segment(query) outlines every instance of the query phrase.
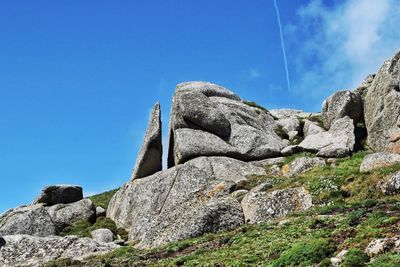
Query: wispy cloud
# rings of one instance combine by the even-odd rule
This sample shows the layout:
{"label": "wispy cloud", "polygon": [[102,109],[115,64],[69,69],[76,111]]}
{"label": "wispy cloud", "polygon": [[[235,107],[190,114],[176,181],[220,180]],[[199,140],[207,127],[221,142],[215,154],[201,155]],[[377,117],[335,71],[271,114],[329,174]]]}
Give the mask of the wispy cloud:
{"label": "wispy cloud", "polygon": [[[295,59],[295,64],[297,75],[295,90],[299,93],[309,92],[312,99],[325,97],[332,92],[341,89],[355,87],[369,74],[377,71],[378,67],[400,47],[400,0],[347,0],[332,7],[325,4],[320,0],[313,0],[308,4],[299,10],[300,24],[291,26],[286,29],[292,40],[299,36],[303,36],[300,50]],[[291,45],[299,47],[298,43],[291,42]]]}
{"label": "wispy cloud", "polygon": [[261,75],[260,71],[254,68],[250,69],[248,71],[248,77],[251,79],[256,79],[260,77]]}

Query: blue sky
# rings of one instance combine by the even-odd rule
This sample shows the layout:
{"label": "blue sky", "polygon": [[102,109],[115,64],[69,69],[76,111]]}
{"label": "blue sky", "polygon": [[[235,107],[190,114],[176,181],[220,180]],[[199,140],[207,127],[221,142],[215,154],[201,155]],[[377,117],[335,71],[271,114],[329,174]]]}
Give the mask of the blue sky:
{"label": "blue sky", "polygon": [[171,98],[176,84],[184,81],[201,80],[215,82],[233,90],[242,97],[256,102],[268,108],[298,108],[310,111],[319,111],[323,99],[338,89],[354,88],[368,74],[374,71],[400,47],[399,25],[400,0],[327,0],[277,0],[280,9],[292,88],[288,93],[277,20],[272,0],[217,0],[185,1],[181,0],[111,1],[92,0],[46,1],[41,0],[21,1],[0,1],[0,212],[17,205],[30,203],[45,185],[63,183],[82,184],[87,195],[117,187],[128,180],[144,135],[150,109],[156,101],[161,101],[165,133]]}

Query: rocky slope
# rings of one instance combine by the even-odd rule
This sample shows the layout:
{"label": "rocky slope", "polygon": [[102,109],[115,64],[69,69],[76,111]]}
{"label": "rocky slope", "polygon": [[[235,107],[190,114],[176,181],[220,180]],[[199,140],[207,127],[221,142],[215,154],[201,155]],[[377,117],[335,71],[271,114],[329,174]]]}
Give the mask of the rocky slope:
{"label": "rocky slope", "polygon": [[[399,233],[386,228],[394,227],[399,220],[396,203],[400,189],[399,167],[400,105],[400,51],[394,57],[386,62],[376,75],[371,75],[355,91],[338,91],[325,101],[321,113],[308,113],[296,110],[268,110],[241,98],[226,88],[211,83],[193,82],[179,84],[173,97],[169,125],[168,170],[162,170],[161,108],[157,103],[153,109],[145,139],[130,180],[117,191],[93,198],[105,200],[97,208],[90,199],[82,199],[82,189],[75,186],[54,186],[46,188],[33,204],[8,211],[0,216],[0,266],[39,266],[49,261],[58,259],[53,265],[99,266],[101,261],[107,266],[159,264],[163,266],[171,264],[202,265],[199,258],[221,265],[246,265],[266,263],[276,266],[319,264],[323,266],[346,264],[355,258],[366,263],[372,259],[380,260],[379,254],[399,252]],[[248,231],[252,233],[254,243],[266,247],[267,255],[257,252],[250,254],[251,242],[242,240]],[[168,252],[169,248],[181,242],[188,242],[188,250]],[[220,252],[232,253],[235,247],[239,261],[235,263],[231,257],[218,254]],[[369,229],[365,221],[377,219],[380,223]],[[371,215],[379,212],[381,217],[388,220],[385,224]],[[208,248],[208,252],[202,258],[195,252]],[[278,242],[278,249],[270,248],[269,242]],[[380,228],[385,229],[377,235],[368,233]],[[203,240],[197,244],[183,240]],[[353,211],[360,215],[352,221]],[[243,243],[243,248],[236,247],[235,242]],[[190,260],[180,260],[176,258],[189,256]],[[211,240],[200,239],[205,235],[211,236]],[[220,258],[210,256],[214,250]],[[296,229],[304,235],[293,235]],[[128,262],[129,255],[138,258]],[[95,255],[115,251],[103,256]],[[242,255],[241,250],[250,250]],[[224,236],[229,240],[221,241]]]}

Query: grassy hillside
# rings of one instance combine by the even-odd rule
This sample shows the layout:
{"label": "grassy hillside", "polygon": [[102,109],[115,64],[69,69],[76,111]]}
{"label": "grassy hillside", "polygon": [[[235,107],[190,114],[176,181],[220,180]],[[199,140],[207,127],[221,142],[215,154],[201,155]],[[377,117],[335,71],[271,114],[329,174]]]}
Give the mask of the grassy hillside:
{"label": "grassy hillside", "polygon": [[[314,196],[315,207],[309,211],[290,215],[275,221],[254,225],[245,225],[235,230],[207,235],[171,244],[161,248],[150,250],[139,250],[131,246],[126,246],[106,255],[94,257],[82,262],[74,262],[63,260],[51,263],[47,266],[208,266],[308,266],[314,264],[321,266],[329,266],[329,258],[346,248],[350,250],[341,266],[365,266],[370,259],[363,251],[372,239],[400,235],[400,195],[385,196],[376,187],[377,182],[387,175],[400,169],[399,165],[364,174],[359,173],[359,167],[365,153],[360,151],[349,158],[338,160],[335,166],[319,167],[299,176],[291,178],[267,175],[249,177],[249,188],[265,181],[271,181],[275,185],[273,189],[303,186]],[[368,266],[400,266],[400,254],[387,253],[381,255]],[[292,161],[296,157],[288,157],[284,163]]]}

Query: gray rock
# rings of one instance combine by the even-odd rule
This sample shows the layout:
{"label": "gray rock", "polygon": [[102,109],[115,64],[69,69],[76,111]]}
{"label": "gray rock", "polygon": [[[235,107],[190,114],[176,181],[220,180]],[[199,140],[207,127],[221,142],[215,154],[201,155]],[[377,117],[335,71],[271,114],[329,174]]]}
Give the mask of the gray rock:
{"label": "gray rock", "polygon": [[241,201],[245,195],[250,191],[242,189],[240,190],[238,190],[231,193],[231,196],[239,201]]}
{"label": "gray rock", "polygon": [[326,130],[319,126],[318,125],[317,123],[309,120],[304,120],[304,124],[303,131],[304,137],[306,137],[310,135],[313,135],[321,133],[326,132]]}
{"label": "gray rock", "polygon": [[271,115],[278,119],[291,118],[308,118],[321,115],[319,113],[315,113],[305,112],[301,110],[287,109],[273,109],[275,110],[270,110]]}
{"label": "gray rock", "polygon": [[37,204],[35,205],[27,206],[23,206],[10,210],[6,212],[0,216],[0,236],[22,234],[32,235],[39,236],[45,236],[57,234],[57,228],[47,210],[42,204]]}
{"label": "gray rock", "polygon": [[374,257],[378,255],[383,253],[392,252],[399,253],[400,251],[400,239],[399,235],[391,238],[382,238],[371,241],[365,250],[366,254],[371,257]]}
{"label": "gray rock", "polygon": [[299,145],[300,149],[307,151],[313,152],[317,152],[317,156],[330,157],[343,157],[349,155],[353,151],[355,143],[354,126],[352,119],[348,117],[344,117],[335,121],[331,127],[329,131],[307,136]]}
{"label": "gray rock", "polygon": [[384,63],[375,77],[366,94],[364,105],[364,112],[365,122],[368,133],[368,144],[375,152],[384,151],[400,153],[400,139],[396,141],[391,141],[391,136],[394,132],[400,134],[400,91],[398,88],[398,84],[400,80],[400,50],[394,56],[394,57]]}
{"label": "gray rock", "polygon": [[241,202],[245,218],[246,223],[250,223],[250,224],[263,222],[287,215],[289,213],[297,211],[306,210],[312,207],[312,199],[310,194],[303,188],[294,188],[267,192],[261,191],[256,187],[247,194]]}
{"label": "gray rock", "polygon": [[145,135],[143,144],[139,153],[131,178],[132,179],[140,178],[148,176],[162,170],[162,155],[163,151],[162,146],[162,134],[161,113],[160,104],[156,103],[152,110],[147,130]]}
{"label": "gray rock", "polygon": [[368,172],[377,169],[394,165],[400,163],[400,155],[398,154],[391,153],[385,152],[378,152],[380,153],[375,153],[366,155],[363,160],[360,167],[360,172]]}
{"label": "gray rock", "polygon": [[348,116],[352,119],[355,125],[362,120],[363,108],[363,104],[360,96],[350,91],[338,91],[326,99],[323,104],[322,113],[322,118],[325,128],[329,129],[335,120]]}
{"label": "gray rock", "polygon": [[285,159],[284,157],[278,157],[276,158],[271,158],[258,161],[255,161],[249,162],[250,164],[255,166],[257,167],[261,167],[263,168],[270,165],[274,165],[283,163]]}
{"label": "gray rock", "polygon": [[241,101],[235,94],[224,88],[210,90],[208,82],[204,84],[204,89],[202,89],[202,83],[196,82],[193,86],[189,83],[177,86],[172,105],[169,128],[169,143],[168,164],[169,168],[183,163],[191,159],[202,156],[226,156],[241,160],[250,161],[279,156],[281,149],[287,145],[288,141],[280,138],[275,132],[278,127],[273,118],[268,112],[260,108],[248,105]]}
{"label": "gray rock", "polygon": [[105,209],[102,207],[98,206],[97,208],[96,206],[96,216],[98,217],[107,215],[106,214],[106,209]]}
{"label": "gray rock", "polygon": [[48,207],[46,207],[42,204],[38,204],[26,206],[22,206],[8,211],[0,216],[0,235],[15,235],[22,234],[45,237],[46,236],[58,234],[65,226],[69,225],[78,220],[87,220],[94,219],[95,215],[95,209],[90,199],[82,199],[84,200],[69,204],[59,204]]}
{"label": "gray rock", "polygon": [[57,227],[60,230],[76,221],[81,220],[87,220],[91,221],[95,220],[96,215],[96,211],[95,207],[90,199],[82,199],[82,200],[74,203],[68,204],[60,204],[49,207],[47,210],[53,222]]}
{"label": "gray rock", "polygon": [[82,187],[73,185],[53,185],[43,188],[42,192],[34,202],[33,204],[43,203],[50,206],[57,204],[66,204],[75,202],[81,200],[83,197]]}
{"label": "gray rock", "polygon": [[338,253],[335,257],[330,258],[330,259],[332,266],[341,266],[341,265],[343,262],[347,253],[348,253],[348,250],[342,250],[342,251]]}
{"label": "gray rock", "polygon": [[115,237],[112,231],[108,229],[97,229],[91,232],[92,239],[93,238],[96,242],[101,243],[110,243],[114,241],[115,239]]}
{"label": "gray rock", "polygon": [[310,170],[317,166],[321,167],[326,166],[325,160],[321,158],[303,157],[301,157],[296,159],[287,165],[282,167],[283,173],[284,176],[291,177],[297,176]]}
{"label": "gray rock", "polygon": [[133,238],[141,241],[137,247],[142,248],[150,248],[164,245],[170,242],[187,239],[211,232],[216,232],[222,230],[229,230],[237,228],[244,223],[243,213],[239,202],[235,199],[231,198],[219,198],[217,199],[211,199],[205,202],[202,200],[194,200],[178,206],[174,209],[167,212],[163,212],[152,221],[144,227],[143,231],[131,233]]}
{"label": "gray rock", "polygon": [[229,90],[221,86],[208,82],[196,81],[192,81],[194,82],[185,82],[177,85],[176,90],[176,92],[200,92],[206,96],[209,97],[215,96],[218,97],[222,97],[238,101],[242,100],[240,99],[241,98]]}
{"label": "gray rock", "polygon": [[400,192],[400,172],[395,172],[397,173],[392,174],[388,177],[382,181],[381,180],[378,184],[378,186],[385,195],[390,195],[399,194]]}
{"label": "gray rock", "polygon": [[99,243],[89,238],[79,238],[75,236],[61,237],[55,236],[43,237],[39,237],[27,235],[13,235],[11,236],[3,236],[6,243],[0,250],[0,266],[24,266],[35,267],[42,266],[47,262],[61,258],[70,258],[74,260],[81,260],[87,257],[106,253],[120,247],[112,243]]}
{"label": "gray rock", "polygon": [[300,129],[300,123],[299,119],[293,118],[283,118],[276,121],[279,126],[287,133],[297,131],[297,133]]}
{"label": "gray rock", "polygon": [[[125,185],[114,195],[107,210],[107,216],[114,220],[118,227],[122,227],[130,231],[130,240],[140,240],[139,246],[152,247],[168,242],[203,234],[207,232],[228,229],[233,225],[239,225],[244,222],[239,215],[243,216],[237,200],[230,196],[240,182],[247,179],[246,176],[253,174],[265,174],[265,169],[252,164],[225,157],[200,157],[142,179],[136,179]],[[227,219],[226,223],[216,222],[210,228],[207,222],[210,215]],[[175,233],[177,228],[183,234]],[[158,224],[163,225],[164,229],[159,227]],[[192,225],[197,221],[199,225]],[[154,237],[162,235],[159,239]]]}

